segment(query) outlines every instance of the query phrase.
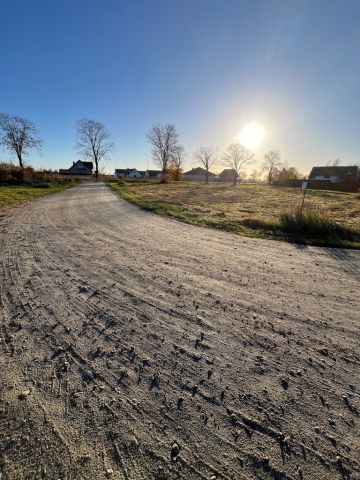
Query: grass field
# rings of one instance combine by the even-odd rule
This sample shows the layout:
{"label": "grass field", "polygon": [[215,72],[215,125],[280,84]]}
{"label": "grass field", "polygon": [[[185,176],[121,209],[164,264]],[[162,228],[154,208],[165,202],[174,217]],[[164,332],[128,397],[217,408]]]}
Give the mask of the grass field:
{"label": "grass field", "polygon": [[360,248],[360,201],[359,194],[314,190],[309,190],[306,195],[305,210],[313,218],[321,218],[321,225],[308,231],[292,231],[281,222],[285,213],[293,213],[302,201],[302,192],[298,189],[282,188],[264,185],[246,184],[233,187],[229,184],[205,184],[190,182],[164,184],[136,183],[128,183],[124,185],[110,184],[123,198],[153,212],[175,218],[186,222],[230,231],[248,236],[278,239],[305,244]]}
{"label": "grass field", "polygon": [[72,187],[76,182],[68,182],[66,183],[59,183],[49,184],[45,188],[29,186],[0,186],[0,208],[4,206],[31,199],[43,196],[63,190]]}

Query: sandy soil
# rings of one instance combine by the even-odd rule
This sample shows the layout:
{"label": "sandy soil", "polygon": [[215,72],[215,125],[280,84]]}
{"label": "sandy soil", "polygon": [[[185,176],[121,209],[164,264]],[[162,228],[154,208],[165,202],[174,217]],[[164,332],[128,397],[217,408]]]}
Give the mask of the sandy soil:
{"label": "sandy soil", "polygon": [[0,347],[0,480],[17,479],[276,479],[359,479],[360,346],[360,252],[302,247],[271,241],[252,239],[184,224],[144,212],[122,200],[103,184],[87,184],[8,210],[0,219],[1,330]]}

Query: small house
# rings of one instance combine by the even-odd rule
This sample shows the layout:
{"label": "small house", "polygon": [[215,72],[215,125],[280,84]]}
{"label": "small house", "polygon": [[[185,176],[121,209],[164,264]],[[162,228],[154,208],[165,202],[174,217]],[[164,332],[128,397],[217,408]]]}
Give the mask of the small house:
{"label": "small house", "polygon": [[[182,177],[182,180],[187,181],[205,181],[206,179],[206,171],[204,168],[200,167],[196,167],[184,173]],[[208,173],[208,177],[209,181],[216,177],[217,176],[213,173],[209,171]]]}
{"label": "small house", "polygon": [[144,172],[139,171],[135,168],[127,168],[125,169],[115,169],[115,176],[117,176],[119,178],[141,178],[145,175],[143,175]]}

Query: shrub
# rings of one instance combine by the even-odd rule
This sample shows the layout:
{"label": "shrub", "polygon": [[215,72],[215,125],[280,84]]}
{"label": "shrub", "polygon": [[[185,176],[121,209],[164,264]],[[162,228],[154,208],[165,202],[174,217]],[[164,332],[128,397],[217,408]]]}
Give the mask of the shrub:
{"label": "shrub", "polygon": [[15,186],[33,186],[39,188],[46,188],[51,184],[57,183],[60,184],[72,182],[73,178],[65,178],[58,174],[57,172],[41,170],[35,170],[31,167],[20,168],[20,167],[10,163],[0,163],[0,185]]}

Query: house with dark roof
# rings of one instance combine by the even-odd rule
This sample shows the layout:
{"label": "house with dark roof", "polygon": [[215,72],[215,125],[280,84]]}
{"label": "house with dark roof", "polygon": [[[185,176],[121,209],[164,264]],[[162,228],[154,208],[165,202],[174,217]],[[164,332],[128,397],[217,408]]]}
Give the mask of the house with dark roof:
{"label": "house with dark roof", "polygon": [[91,175],[93,170],[93,162],[89,162],[80,160],[76,161],[74,161],[72,166],[67,170],[67,174],[76,175]]}
{"label": "house with dark roof", "polygon": [[[187,181],[205,181],[206,179],[206,171],[204,168],[200,167],[196,167],[184,173],[182,177],[182,180]],[[208,178],[210,181],[217,176],[213,173],[208,171]]]}
{"label": "house with dark roof", "polygon": [[332,183],[345,183],[351,181],[356,181],[359,177],[359,167],[355,166],[326,166],[322,167],[313,167],[311,171],[309,176],[309,180],[324,181],[328,181]]}

